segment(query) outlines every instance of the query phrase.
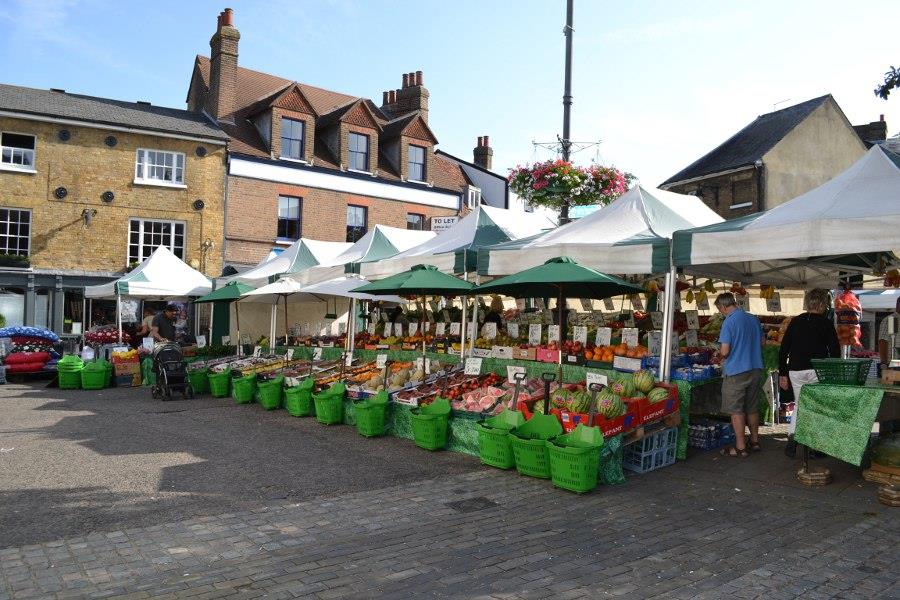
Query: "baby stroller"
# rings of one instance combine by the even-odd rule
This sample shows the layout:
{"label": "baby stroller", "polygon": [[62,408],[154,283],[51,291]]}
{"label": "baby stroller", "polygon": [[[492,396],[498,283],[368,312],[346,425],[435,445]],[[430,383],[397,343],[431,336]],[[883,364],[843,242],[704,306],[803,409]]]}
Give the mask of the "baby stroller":
{"label": "baby stroller", "polygon": [[155,385],[150,389],[154,399],[170,400],[174,392],[180,392],[184,398],[194,398],[194,393],[188,379],[181,348],[177,343],[171,342],[155,344],[153,355],[153,369],[156,379]]}

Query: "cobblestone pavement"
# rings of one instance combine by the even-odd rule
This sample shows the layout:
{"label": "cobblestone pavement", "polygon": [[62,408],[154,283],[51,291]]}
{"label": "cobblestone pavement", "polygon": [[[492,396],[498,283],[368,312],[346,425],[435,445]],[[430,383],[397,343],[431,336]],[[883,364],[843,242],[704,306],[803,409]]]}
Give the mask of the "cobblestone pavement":
{"label": "cobblestone pavement", "polygon": [[156,404],[146,391],[91,394],[6,385],[0,397],[0,598],[295,598],[383,597],[512,598],[900,598],[896,559],[900,554],[900,519],[874,500],[875,487],[860,480],[853,469],[829,460],[836,482],[824,489],[803,489],[793,479],[794,464],[779,453],[775,434],[764,439],[765,451],[746,460],[724,459],[708,453],[652,474],[630,477],[628,483],[579,496],[554,489],[549,483],[481,467],[473,457],[420,451],[403,439],[364,440],[348,427],[325,428],[305,419],[215,400]]}

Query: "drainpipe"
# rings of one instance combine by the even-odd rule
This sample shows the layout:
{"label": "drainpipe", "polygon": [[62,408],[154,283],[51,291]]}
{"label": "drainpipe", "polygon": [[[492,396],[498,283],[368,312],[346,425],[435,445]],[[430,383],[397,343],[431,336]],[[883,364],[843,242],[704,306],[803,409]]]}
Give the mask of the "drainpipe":
{"label": "drainpipe", "polygon": [[757,210],[761,212],[767,210],[765,189],[766,183],[766,169],[762,160],[757,160],[755,163],[757,178]]}
{"label": "drainpipe", "polygon": [[226,148],[224,183],[223,212],[223,235],[221,247],[222,247],[222,267],[224,270],[225,263],[227,240],[228,207],[229,193],[229,182],[230,156]]}

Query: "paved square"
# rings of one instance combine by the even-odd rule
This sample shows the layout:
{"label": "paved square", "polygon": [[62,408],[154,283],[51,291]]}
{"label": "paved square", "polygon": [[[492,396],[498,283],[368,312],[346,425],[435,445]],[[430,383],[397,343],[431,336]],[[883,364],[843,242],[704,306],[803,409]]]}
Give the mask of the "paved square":
{"label": "paved square", "polygon": [[781,454],[777,435],[766,436],[764,453],[741,461],[704,453],[676,465],[582,497],[555,489],[549,483],[483,467],[471,456],[420,451],[405,439],[362,439],[350,426],[324,427],[310,420],[213,399],[162,403],[151,400],[147,389],[63,392],[34,385],[0,386],[0,598],[338,598],[343,597],[416,598],[900,598],[898,513],[877,503],[874,485],[862,481],[854,469],[830,459],[822,462],[835,471],[835,483],[823,489],[804,489],[792,478],[796,465]]}

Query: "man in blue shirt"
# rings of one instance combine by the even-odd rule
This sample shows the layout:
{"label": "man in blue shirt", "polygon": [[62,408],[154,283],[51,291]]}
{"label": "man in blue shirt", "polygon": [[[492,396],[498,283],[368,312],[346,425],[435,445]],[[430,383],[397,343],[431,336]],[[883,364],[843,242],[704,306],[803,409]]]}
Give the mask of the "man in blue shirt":
{"label": "man in blue shirt", "polygon": [[734,295],[729,292],[717,296],[715,304],[719,312],[725,316],[720,333],[720,356],[723,362],[722,411],[730,415],[735,434],[735,445],[721,450],[722,455],[744,458],[749,456],[745,434],[745,426],[749,426],[750,434],[749,449],[755,451],[760,450],[758,433],[759,427],[758,403],[764,375],[762,357],[763,329],[757,317],[746,312],[737,306]]}

